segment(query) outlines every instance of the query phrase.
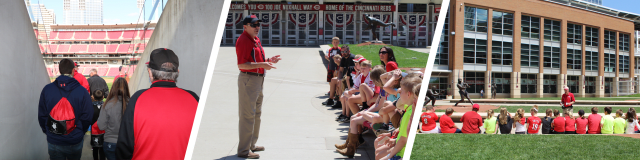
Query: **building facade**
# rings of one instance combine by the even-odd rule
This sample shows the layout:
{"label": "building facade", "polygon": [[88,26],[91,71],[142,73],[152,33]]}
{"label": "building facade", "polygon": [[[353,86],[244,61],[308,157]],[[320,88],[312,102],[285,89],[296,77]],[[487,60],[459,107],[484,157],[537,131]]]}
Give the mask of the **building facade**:
{"label": "building facade", "polygon": [[384,2],[373,0],[350,1],[330,0],[295,0],[281,1],[249,0],[239,1],[233,0],[230,8],[223,36],[223,45],[233,45],[243,31],[241,21],[243,17],[249,14],[255,14],[263,20],[259,36],[264,46],[311,46],[331,43],[333,36],[341,38],[341,44],[356,44],[373,40],[372,31],[365,29],[369,22],[364,19],[364,14],[368,14],[385,22],[395,24],[395,26],[380,27],[376,28],[379,40],[389,44],[406,47],[426,47],[430,44],[436,24],[442,0],[393,0]]}
{"label": "building facade", "polygon": [[[472,87],[467,89],[472,98],[479,98],[481,89],[486,93],[491,93],[491,83],[495,83],[498,97],[520,98],[525,97],[560,97],[565,86],[578,97],[594,97],[617,96],[613,93],[633,93],[635,86],[631,85],[624,87],[618,85],[633,81],[636,67],[637,33],[634,21],[627,18],[545,0],[513,0],[500,2],[479,0],[451,0],[449,13],[444,26],[439,50],[436,56],[430,84],[453,98],[460,98],[455,87],[459,78]],[[485,98],[490,98],[490,94],[485,94]]]}
{"label": "building facade", "polygon": [[43,5],[45,4],[30,4],[32,5],[28,6],[30,11],[29,13],[32,21],[36,23],[39,31],[39,36],[44,37],[48,36],[51,30],[50,25],[55,24],[56,24],[56,20],[55,13],[53,9],[48,9]]}
{"label": "building facade", "polygon": [[64,0],[63,3],[65,20],[65,24],[103,24],[103,0]]}
{"label": "building facade", "polygon": [[583,1],[595,4],[600,5],[602,5],[602,0],[583,0]]}

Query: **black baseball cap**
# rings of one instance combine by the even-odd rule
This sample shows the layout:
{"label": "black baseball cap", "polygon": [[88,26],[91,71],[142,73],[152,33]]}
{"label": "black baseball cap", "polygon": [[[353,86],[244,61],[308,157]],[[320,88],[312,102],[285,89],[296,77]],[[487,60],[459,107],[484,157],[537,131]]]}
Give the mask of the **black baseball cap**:
{"label": "black baseball cap", "polygon": [[262,22],[262,20],[261,20],[255,15],[248,15],[250,16],[246,16],[243,20],[243,23],[241,24],[246,25],[248,23],[253,23],[257,21],[260,22]]}
{"label": "black baseball cap", "polygon": [[173,64],[177,69],[179,65],[179,60],[177,55],[171,50],[166,48],[157,48],[151,52],[149,62],[145,63],[149,66],[148,67],[155,70],[159,70],[169,72],[177,72],[177,70],[175,71],[169,71],[162,68],[161,67],[163,63],[169,62]]}

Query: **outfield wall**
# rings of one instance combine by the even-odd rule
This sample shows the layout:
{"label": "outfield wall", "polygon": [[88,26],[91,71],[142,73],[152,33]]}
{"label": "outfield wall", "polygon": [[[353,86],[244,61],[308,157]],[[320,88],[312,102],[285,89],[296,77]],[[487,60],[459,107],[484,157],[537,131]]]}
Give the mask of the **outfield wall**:
{"label": "outfield wall", "polygon": [[0,1],[0,31],[1,35],[0,42],[0,48],[2,48],[0,62],[4,67],[0,72],[2,79],[0,87],[0,159],[48,159],[46,137],[40,128],[37,120],[38,106],[40,94],[43,88],[49,81],[37,41],[30,20],[24,1],[13,0],[9,1]]}

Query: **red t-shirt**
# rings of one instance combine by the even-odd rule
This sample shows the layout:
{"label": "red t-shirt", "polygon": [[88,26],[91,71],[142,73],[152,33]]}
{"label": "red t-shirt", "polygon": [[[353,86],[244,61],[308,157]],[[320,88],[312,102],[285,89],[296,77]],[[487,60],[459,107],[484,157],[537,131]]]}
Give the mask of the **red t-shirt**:
{"label": "red t-shirt", "polygon": [[575,122],[576,122],[575,119],[572,119],[568,117],[565,117],[566,121],[565,119],[565,131],[576,131]]}
{"label": "red t-shirt", "polygon": [[471,111],[467,111],[461,118],[462,123],[463,121],[463,126],[461,130],[463,132],[461,133],[472,134],[476,134],[480,132],[480,131],[479,127],[484,125],[483,124],[482,118],[477,112]]}
{"label": "red t-shirt", "polygon": [[[260,39],[257,37],[251,37],[245,30],[237,40],[236,44],[237,64],[243,64],[249,62],[266,62],[264,51],[261,45]],[[252,72],[261,74],[265,74],[265,69],[261,68],[254,69],[247,70],[243,69],[240,69],[241,72]]]}
{"label": "red t-shirt", "polygon": [[578,134],[586,134],[587,131],[586,128],[588,124],[588,119],[586,118],[578,118],[574,121],[576,121],[576,129],[577,127],[576,132]]}
{"label": "red t-shirt", "polygon": [[90,94],[90,87],[88,82],[86,78],[81,74],[76,71],[76,72],[73,73],[73,78],[77,80],[81,86],[83,86]]}
{"label": "red t-shirt", "polygon": [[430,113],[424,112],[421,116],[422,131],[428,131],[433,130],[436,126],[436,121],[438,120],[438,116],[433,112],[428,112]]}
{"label": "red t-shirt", "polygon": [[588,122],[588,133],[591,134],[597,134],[601,133],[601,128],[600,123],[602,116],[598,114],[592,114],[587,117]]}
{"label": "red t-shirt", "polygon": [[538,117],[533,116],[528,118],[527,117],[528,129],[528,133],[531,134],[537,134],[539,132],[541,125],[541,119]]}
{"label": "red t-shirt", "polygon": [[455,133],[456,130],[455,125],[451,118],[445,114],[441,116],[439,121],[440,123],[440,128],[442,133]]}
{"label": "red t-shirt", "polygon": [[554,130],[556,132],[565,132],[565,117],[558,117],[553,120]]}
{"label": "red t-shirt", "polygon": [[398,64],[394,61],[388,61],[386,65],[385,64],[386,70],[388,72],[398,69]]}
{"label": "red t-shirt", "polygon": [[[569,92],[567,93],[562,95],[561,103],[565,104],[570,102],[575,101],[575,98],[573,94]],[[568,107],[567,105],[566,107]]]}

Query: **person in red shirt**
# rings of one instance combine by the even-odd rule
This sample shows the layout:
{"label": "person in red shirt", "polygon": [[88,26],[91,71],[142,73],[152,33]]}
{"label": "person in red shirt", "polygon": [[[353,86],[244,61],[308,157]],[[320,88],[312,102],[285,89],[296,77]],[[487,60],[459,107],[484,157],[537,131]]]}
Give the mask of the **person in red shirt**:
{"label": "person in red shirt", "polygon": [[[570,111],[567,113],[572,114],[573,114],[573,109],[572,111],[573,106],[572,106],[575,102],[575,98],[573,94],[569,91],[569,88],[565,86],[564,90],[564,94],[562,96],[561,100],[561,104],[563,111],[562,113],[565,113],[565,111]],[[567,115],[562,115],[565,116]]]}
{"label": "person in red shirt", "polygon": [[569,113],[569,111],[566,111],[564,112],[566,120],[565,121],[565,134],[576,134],[575,120],[572,114]]}
{"label": "person in red shirt", "polygon": [[260,40],[256,35],[259,33],[261,20],[255,15],[250,15],[245,17],[242,23],[244,31],[238,38],[236,42],[237,65],[240,72],[238,78],[239,110],[239,142],[237,152],[237,156],[243,158],[259,158],[259,155],[252,152],[257,151],[265,151],[264,147],[255,145],[258,139],[261,120],[261,112],[263,97],[263,86],[264,78],[266,74],[266,70],[276,69],[274,65],[281,59],[279,54],[270,58],[265,58],[265,53]]}
{"label": "person in red shirt", "polygon": [[393,51],[390,47],[384,46],[379,51],[379,55],[381,62],[381,64],[385,66],[387,72],[391,72],[392,71],[398,69],[398,64],[396,61]]}
{"label": "person in red shirt", "polygon": [[114,81],[119,78],[125,78],[126,80],[126,74],[124,74],[123,70],[123,66],[120,66],[119,69],[119,74],[118,75],[114,77]]}
{"label": "person in red shirt", "polygon": [[587,121],[588,119],[588,129],[587,133],[590,134],[600,134],[601,132],[601,124],[600,124],[602,116],[598,114],[598,108],[596,107],[591,108],[592,114],[588,116]]}
{"label": "person in red shirt", "polygon": [[442,133],[462,133],[460,129],[457,128],[457,127],[450,117],[454,111],[452,108],[447,108],[445,114],[446,115],[442,115],[439,120],[440,124],[440,128]]}
{"label": "person in red shirt", "polygon": [[74,61],[75,68],[74,66],[73,73],[73,78],[77,80],[80,84],[82,86],[90,93],[90,87],[88,82],[86,78],[82,74],[77,72],[79,65],[75,62]]}
{"label": "person in red shirt", "polygon": [[537,116],[538,108],[536,104],[530,111],[531,112],[531,116],[527,118],[528,128],[527,132],[529,133],[527,134],[538,134],[539,131],[541,126],[541,119],[538,117]]}
{"label": "person in red shirt", "polygon": [[434,110],[433,106],[427,106],[429,105],[425,106],[426,112],[422,113],[421,117],[420,118],[421,125],[419,126],[421,127],[420,130],[422,133],[441,133],[440,130],[441,129],[437,127],[436,122],[438,120],[438,116],[435,113],[435,108]]}
{"label": "person in red shirt", "polygon": [[481,132],[480,127],[484,125],[483,124],[482,117],[476,112],[480,109],[478,104],[474,104],[471,111],[466,112],[461,118],[462,123],[463,121],[462,133],[471,134],[477,134]]}
{"label": "person in red shirt", "polygon": [[586,134],[587,132],[588,119],[583,115],[585,114],[584,110],[580,109],[579,111],[579,115],[580,117],[575,119],[576,123],[576,133],[579,134]]}
{"label": "person in red shirt", "polygon": [[555,114],[556,113],[557,113],[557,110],[554,110],[555,117],[551,125],[554,131],[553,134],[564,134],[565,132],[565,126],[566,118],[564,117],[562,117],[558,114]]}

